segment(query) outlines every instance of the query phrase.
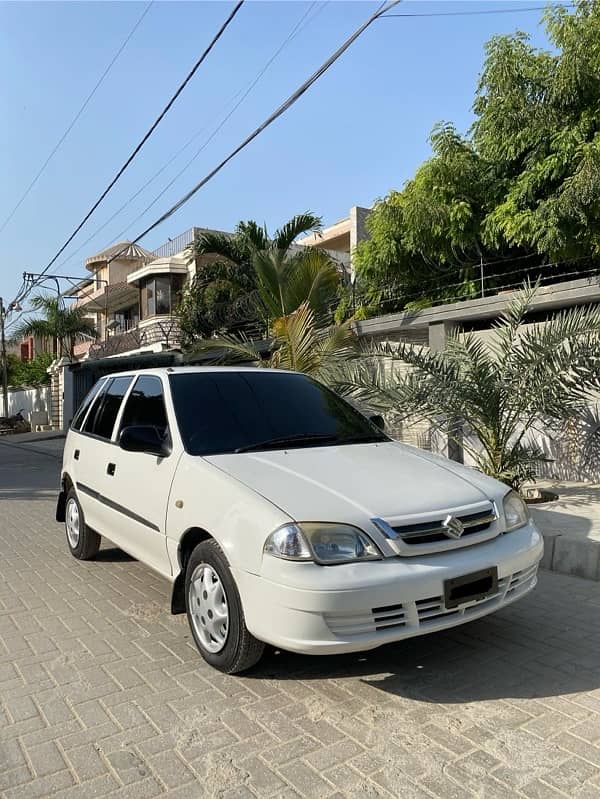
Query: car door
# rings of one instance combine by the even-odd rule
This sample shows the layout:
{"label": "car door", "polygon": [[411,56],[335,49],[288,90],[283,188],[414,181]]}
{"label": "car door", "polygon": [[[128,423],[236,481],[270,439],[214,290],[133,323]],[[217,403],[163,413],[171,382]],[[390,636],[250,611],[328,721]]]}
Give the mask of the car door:
{"label": "car door", "polygon": [[[107,379],[92,403],[79,430],[72,438],[73,453],[72,457],[75,486],[87,524],[98,533],[109,536],[107,510],[102,497],[105,464],[110,460],[110,454],[116,446],[112,441],[112,435],[122,401],[133,380],[131,375]],[[77,424],[77,416],[73,423]]]}
{"label": "car door", "polygon": [[[170,490],[180,453],[173,451],[168,457],[158,457],[149,453],[124,451],[116,442],[103,462],[103,497],[114,542],[134,556],[161,573],[170,576],[171,568],[167,552],[165,520]],[[116,441],[124,428],[137,425],[151,425],[156,427],[162,436],[169,436],[169,424],[164,396],[164,390],[161,378],[154,375],[140,375],[136,380],[124,404],[115,437]]]}

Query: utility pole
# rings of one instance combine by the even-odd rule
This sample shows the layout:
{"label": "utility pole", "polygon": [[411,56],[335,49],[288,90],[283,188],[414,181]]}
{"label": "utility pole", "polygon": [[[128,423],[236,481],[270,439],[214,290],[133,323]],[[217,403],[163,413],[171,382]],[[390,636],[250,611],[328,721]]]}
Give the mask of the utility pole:
{"label": "utility pole", "polygon": [[0,296],[0,319],[1,341],[2,371],[3,406],[3,413],[4,417],[8,417],[8,384],[7,361],[5,334],[5,322],[6,314],[3,300]]}

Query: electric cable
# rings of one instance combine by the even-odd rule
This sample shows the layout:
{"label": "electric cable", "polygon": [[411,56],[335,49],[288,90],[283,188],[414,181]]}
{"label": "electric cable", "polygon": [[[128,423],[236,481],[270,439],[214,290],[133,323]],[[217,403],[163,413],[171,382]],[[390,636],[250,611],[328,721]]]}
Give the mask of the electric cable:
{"label": "electric cable", "polygon": [[18,201],[0,227],[0,233],[2,233],[33,188],[58,150],[66,139],[103,82],[122,53],[147,14],[153,4],[154,0],[150,0],[133,27],[109,63],[91,91],[54,147]]}

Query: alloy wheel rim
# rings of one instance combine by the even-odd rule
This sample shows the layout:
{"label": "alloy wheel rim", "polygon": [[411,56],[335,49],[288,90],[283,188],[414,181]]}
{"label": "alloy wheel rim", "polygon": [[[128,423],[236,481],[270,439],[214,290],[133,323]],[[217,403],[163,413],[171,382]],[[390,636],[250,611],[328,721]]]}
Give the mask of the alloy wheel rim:
{"label": "alloy wheel rim", "polygon": [[74,499],[70,499],[67,505],[66,512],[66,528],[67,536],[70,546],[74,549],[76,548],[79,542],[80,534],[80,522],[79,509],[77,503]]}
{"label": "alloy wheel rim", "polygon": [[229,617],[227,600],[223,585],[217,572],[209,565],[205,563],[201,563],[195,568],[190,581],[189,590],[189,604],[191,621],[195,632],[203,647],[209,652],[215,654],[222,650],[227,640],[229,625]]}

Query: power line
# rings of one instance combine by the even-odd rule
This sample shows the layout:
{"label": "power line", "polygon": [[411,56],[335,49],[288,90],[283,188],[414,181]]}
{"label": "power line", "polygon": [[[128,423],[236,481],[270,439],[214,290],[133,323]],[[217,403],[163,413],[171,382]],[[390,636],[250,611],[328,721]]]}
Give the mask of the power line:
{"label": "power line", "polygon": [[137,243],[149,233],[164,222],[184,205],[240,152],[275,121],[294,105],[311,87],[341,56],[353,43],[373,22],[398,4],[401,0],[392,0],[385,5],[382,5],[360,25],[322,65],[248,136],[227,156],[200,181],[178,201],[134,239],[132,243]]}
{"label": "power line", "polygon": [[407,17],[427,17],[460,16],[485,15],[491,14],[518,13],[538,11],[542,11],[548,8],[573,7],[573,3],[561,3],[551,6],[538,6],[534,7],[494,9],[466,11],[436,12],[397,13],[386,15],[386,18]]}
{"label": "power line", "polygon": [[[283,50],[308,24],[313,22],[329,1],[324,2],[308,20],[310,13],[317,4],[315,0],[301,16],[286,38],[262,68],[253,80],[243,88],[237,91],[220,109],[217,114],[226,109],[242,95],[239,101],[233,106],[208,138],[185,165],[144,210],[129,223],[126,228],[113,238],[112,243],[119,241],[129,228],[142,218],[191,165],[237,109],[263,76],[273,62]],[[192,135],[174,155],[156,172],[116,211],[70,255],[51,270],[62,267],[76,255],[80,252],[126,208],[190,146],[208,126],[204,125]]]}
{"label": "power line", "polygon": [[[402,0],[390,0],[390,2],[381,4],[374,13],[369,16],[305,82],[297,89],[224,159],[174,205],[139,235],[130,243],[136,243],[165,221],[184,205],[230,161],[259,135],[298,101],[311,87],[341,56],[370,25],[383,14],[400,3]],[[72,235],[58,253],[40,274],[44,275],[48,270],[73,237]],[[219,33],[221,33],[245,0],[240,0]],[[113,255],[111,260],[116,259],[121,253]]]}
{"label": "power line", "polygon": [[[567,267],[579,262],[592,260],[590,256],[582,256],[566,261],[559,261],[502,273],[497,273],[485,276],[485,281],[497,278],[505,278],[510,275],[520,275],[522,279],[511,283],[504,282],[500,285],[488,287],[489,296],[494,296],[494,292],[518,287],[529,277],[529,273],[537,271],[540,281],[550,281],[563,282],[558,278],[582,278],[589,275],[594,275],[600,273],[600,267],[595,267],[590,269],[565,271],[552,274],[542,274],[543,270],[548,270],[563,265]],[[393,289],[386,294],[383,286],[373,286],[374,291],[382,291],[382,298],[377,301],[379,305],[397,300],[408,302],[426,298],[426,287],[433,281],[422,281],[418,289],[413,287],[408,291]],[[476,297],[463,292],[431,299],[432,305],[447,304],[455,300],[465,300],[478,298],[481,296],[479,290]],[[437,283],[435,287],[439,289],[459,289],[465,287],[465,281],[446,284]],[[368,298],[363,294],[357,294],[356,301],[369,306]],[[385,315],[390,312],[383,312],[379,315]],[[475,276],[475,283],[480,279]],[[393,313],[400,313],[403,311],[393,311]]]}
{"label": "power line", "polygon": [[33,188],[45,170],[51,160],[63,143],[79,119],[127,45],[145,17],[153,4],[154,0],[150,0],[135,24],[115,54],[72,120],[18,201],[0,227],[0,233],[2,233]]}
{"label": "power line", "polygon": [[149,129],[111,181],[75,229],[46,266],[39,274],[43,275],[46,273],[74,238],[111,190],[134,159],[173,105],[186,86],[219,40],[245,1],[239,0],[193,67]]}
{"label": "power line", "polygon": [[248,86],[240,98],[189,160],[185,164],[150,203],[143,211],[118,234],[113,241],[118,241],[127,231],[131,227],[143,218],[146,214],[164,195],[189,168],[224,126],[257,84],[276,58],[299,31],[301,25],[316,3],[313,2],[309,8],[301,17],[288,36],[266,63],[254,79]]}
{"label": "power line", "polygon": [[[537,270],[548,270],[563,264],[569,265],[592,260],[592,256],[586,255],[570,259],[521,267],[517,269],[483,275],[486,281],[498,278],[505,278],[510,275],[519,275]],[[453,283],[443,283],[443,275],[419,280],[419,287],[413,291],[418,291],[421,297],[428,288],[444,288],[463,287],[468,280],[463,280]],[[504,264],[509,265],[528,256],[520,256],[502,261],[477,262],[470,264],[470,268],[476,271],[485,266]],[[384,291],[389,286],[389,282],[373,286],[374,291]],[[480,275],[474,274],[472,281],[480,282]],[[402,295],[393,295],[396,299]]]}

